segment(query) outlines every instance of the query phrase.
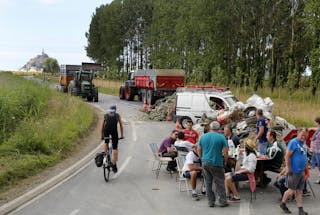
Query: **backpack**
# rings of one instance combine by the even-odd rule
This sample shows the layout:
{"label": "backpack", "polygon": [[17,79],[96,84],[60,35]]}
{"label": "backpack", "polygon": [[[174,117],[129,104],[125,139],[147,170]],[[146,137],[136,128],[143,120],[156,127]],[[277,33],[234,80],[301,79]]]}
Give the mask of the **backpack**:
{"label": "backpack", "polygon": [[95,157],[95,163],[97,167],[101,167],[103,163],[103,161],[105,154],[104,152],[99,152],[101,153],[97,153]]}

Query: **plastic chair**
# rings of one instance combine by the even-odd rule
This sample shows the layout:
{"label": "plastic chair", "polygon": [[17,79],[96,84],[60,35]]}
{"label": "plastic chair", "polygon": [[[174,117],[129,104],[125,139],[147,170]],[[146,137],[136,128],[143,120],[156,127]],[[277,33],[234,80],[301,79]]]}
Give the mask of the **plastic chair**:
{"label": "plastic chair", "polygon": [[[154,157],[152,168],[152,170],[155,174],[156,178],[158,178],[160,170],[163,164],[164,165],[168,165],[168,162],[172,161],[172,158],[168,157],[162,157],[158,152],[158,145],[155,143],[150,143],[149,146],[151,150]],[[156,162],[158,164],[155,166]]]}
{"label": "plastic chair", "polygon": [[[190,196],[189,192],[191,189],[189,187],[188,179],[183,176],[183,172],[182,169],[185,162],[185,156],[179,156],[175,158],[177,165],[177,171],[178,169],[176,180],[177,181],[179,182],[179,191],[181,192],[186,191],[188,196],[189,194]],[[185,184],[185,189],[182,189],[182,185],[183,181]]]}

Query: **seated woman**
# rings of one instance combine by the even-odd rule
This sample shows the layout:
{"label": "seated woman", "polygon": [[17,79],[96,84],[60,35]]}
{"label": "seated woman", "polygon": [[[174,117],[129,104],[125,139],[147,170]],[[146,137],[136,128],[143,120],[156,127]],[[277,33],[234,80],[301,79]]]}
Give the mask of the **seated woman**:
{"label": "seated woman", "polygon": [[[256,145],[254,141],[250,139],[247,139],[245,146],[245,151],[246,153],[241,168],[234,173],[230,172],[231,173],[226,173],[225,184],[227,199],[228,197],[230,202],[236,202],[240,201],[240,197],[237,190],[234,182],[242,181],[246,181],[249,180],[248,175],[248,173],[254,173],[256,167],[257,161],[255,149]],[[233,194],[233,197],[231,198],[230,194],[230,190]]]}

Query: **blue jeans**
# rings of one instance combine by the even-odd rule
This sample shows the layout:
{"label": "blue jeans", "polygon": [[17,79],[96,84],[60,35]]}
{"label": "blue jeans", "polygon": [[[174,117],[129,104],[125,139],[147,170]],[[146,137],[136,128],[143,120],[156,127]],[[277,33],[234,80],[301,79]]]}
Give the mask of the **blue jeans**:
{"label": "blue jeans", "polygon": [[226,197],[225,185],[224,183],[225,179],[225,175],[224,168],[222,167],[213,166],[212,164],[204,162],[203,165],[203,170],[205,182],[207,198],[208,198],[208,204],[210,205],[214,205],[216,200],[216,198],[215,194],[212,189],[212,183],[214,182],[216,186],[216,191],[219,198],[219,200],[218,198],[219,204],[224,204],[227,202]]}
{"label": "blue jeans", "polygon": [[258,142],[258,150],[260,154],[261,155],[265,155],[266,154],[267,148],[269,143],[267,142]]}

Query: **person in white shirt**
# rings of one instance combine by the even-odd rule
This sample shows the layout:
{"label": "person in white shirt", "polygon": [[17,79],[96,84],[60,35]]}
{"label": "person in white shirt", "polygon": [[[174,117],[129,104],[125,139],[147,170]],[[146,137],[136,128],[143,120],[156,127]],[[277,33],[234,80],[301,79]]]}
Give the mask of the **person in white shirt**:
{"label": "person in white shirt", "polygon": [[[226,173],[225,178],[226,195],[230,202],[239,202],[240,198],[234,182],[241,181],[245,181],[249,179],[248,177],[248,173],[250,173],[254,174],[256,167],[257,161],[255,149],[256,145],[254,141],[250,139],[247,139],[245,146],[246,155],[245,156],[243,160],[243,163],[240,169],[233,173]],[[233,197],[231,198],[230,194],[230,190],[233,194]]]}
{"label": "person in white shirt", "polygon": [[194,149],[192,150],[186,155],[184,165],[182,169],[184,177],[190,179],[190,181],[192,189],[192,197],[194,200],[198,200],[198,195],[196,191],[196,185],[197,177],[201,176],[202,169],[201,165],[201,161],[196,151],[196,147],[194,144]]}
{"label": "person in white shirt", "polygon": [[181,130],[178,134],[177,139],[174,144],[174,145],[178,151],[182,151],[187,152],[191,151],[192,149],[195,145],[188,141],[184,140],[184,134]]}

